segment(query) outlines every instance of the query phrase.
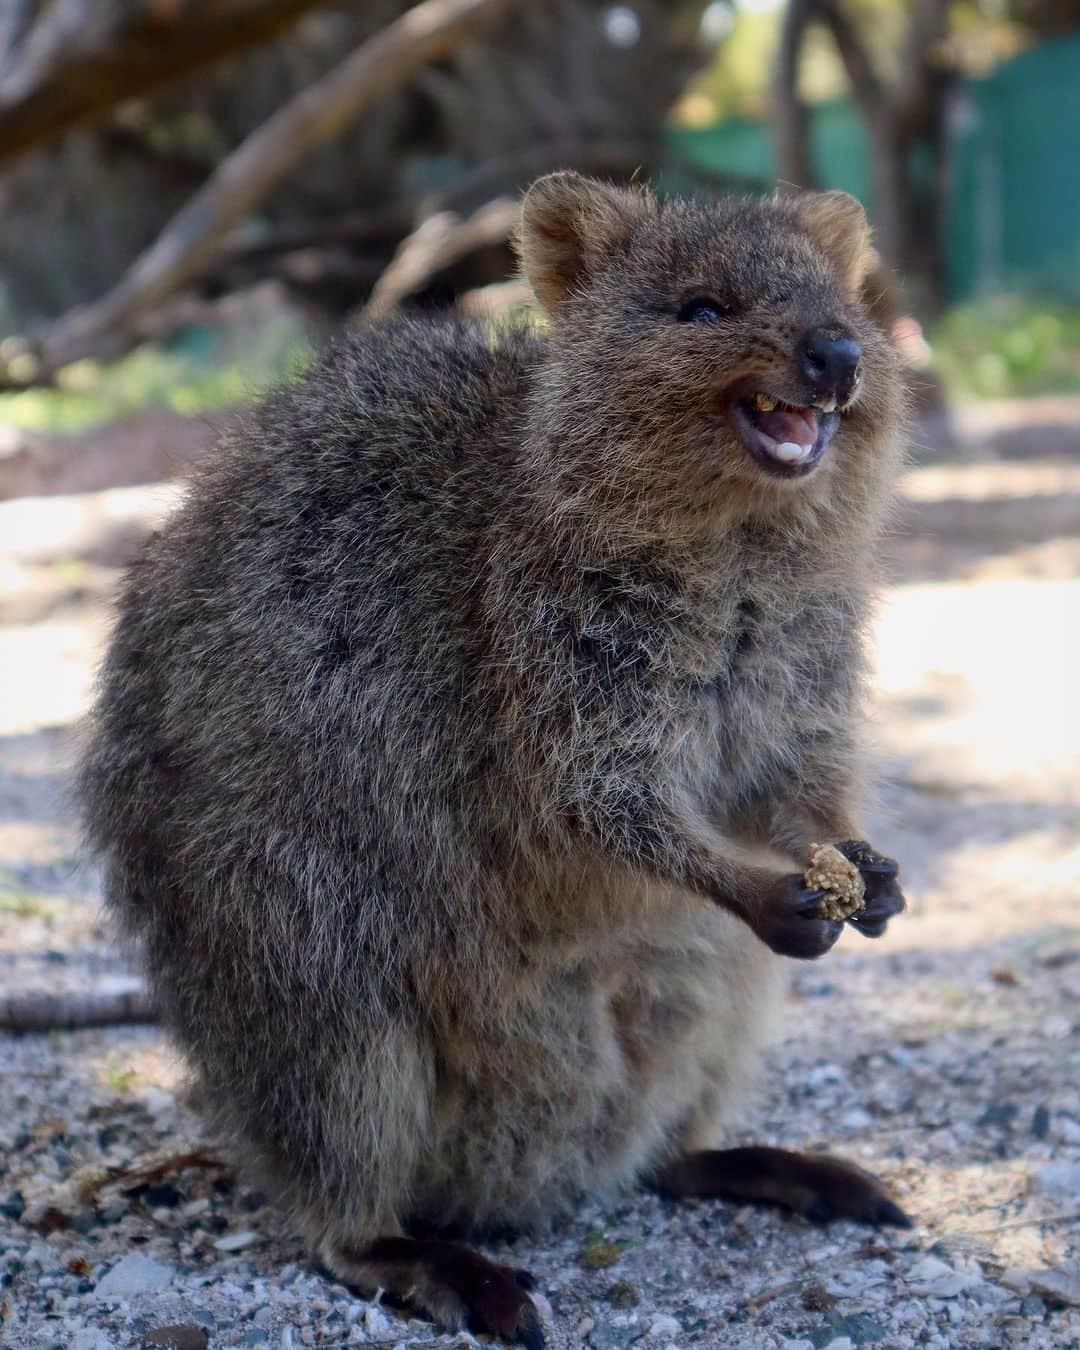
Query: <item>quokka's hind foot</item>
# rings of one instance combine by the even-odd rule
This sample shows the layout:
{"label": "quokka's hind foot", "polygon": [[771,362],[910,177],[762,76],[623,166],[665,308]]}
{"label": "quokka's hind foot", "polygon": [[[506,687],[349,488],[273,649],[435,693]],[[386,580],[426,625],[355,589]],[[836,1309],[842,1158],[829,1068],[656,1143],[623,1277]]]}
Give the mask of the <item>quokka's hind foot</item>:
{"label": "quokka's hind foot", "polygon": [[456,1331],[465,1328],[494,1335],[509,1343],[525,1346],[527,1350],[543,1350],[545,1340],[539,1314],[527,1291],[536,1286],[529,1273],[493,1262],[458,1242],[397,1236],[381,1238],[363,1247],[324,1244],[321,1255],[328,1266],[347,1283],[370,1295],[379,1288],[427,1315],[444,1330]]}
{"label": "quokka's hind foot", "polygon": [[691,1153],[663,1168],[651,1181],[653,1188],[673,1198],[710,1197],[779,1205],[815,1223],[845,1218],[878,1226],[912,1227],[912,1222],[876,1177],[854,1164],[826,1155],[808,1154],[767,1147],[748,1147]]}

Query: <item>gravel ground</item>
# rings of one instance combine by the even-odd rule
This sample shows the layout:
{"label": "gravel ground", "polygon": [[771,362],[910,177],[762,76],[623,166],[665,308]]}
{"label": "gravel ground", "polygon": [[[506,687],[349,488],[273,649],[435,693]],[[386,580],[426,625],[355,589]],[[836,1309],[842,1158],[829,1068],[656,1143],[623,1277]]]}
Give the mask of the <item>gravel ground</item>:
{"label": "gravel ground", "polygon": [[[767,1211],[707,1201],[673,1205],[646,1194],[587,1210],[551,1236],[488,1249],[535,1274],[551,1347],[750,1347],[1080,1347],[1080,935],[1073,914],[1080,873],[1080,721],[1075,714],[1075,619],[1080,607],[1080,466],[1055,437],[1025,432],[1013,409],[1005,448],[974,438],[907,476],[895,571],[879,620],[877,734],[885,785],[873,814],[873,839],[902,860],[912,908],[878,945],[848,934],[825,960],[796,970],[784,1031],[740,1140],[834,1150],[886,1176],[918,1223],[912,1232],[880,1234],[845,1223],[822,1229]],[[183,1067],[154,1026],[0,1037],[0,1345],[101,1350],[122,1346],[471,1345],[381,1304],[361,1300],[313,1266],[280,1217],[202,1134],[183,1102]],[[128,490],[0,504],[4,609],[0,623],[0,996],[131,988],[131,967],[103,927],[95,875],[81,863],[64,788],[102,632],[117,549],[166,506],[168,490]],[[979,438],[994,422],[980,410]]]}

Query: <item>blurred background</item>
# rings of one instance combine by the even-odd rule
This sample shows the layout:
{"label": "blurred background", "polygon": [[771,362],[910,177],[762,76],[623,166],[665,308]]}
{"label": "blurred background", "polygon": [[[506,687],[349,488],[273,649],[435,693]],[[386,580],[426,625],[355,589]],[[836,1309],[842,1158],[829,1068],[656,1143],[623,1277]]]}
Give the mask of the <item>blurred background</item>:
{"label": "blurred background", "polygon": [[[99,878],[82,856],[67,786],[121,567],[175,503],[183,476],[260,389],[295,374],[333,333],[400,309],[514,319],[530,311],[509,247],[520,191],[537,174],[566,166],[675,193],[770,192],[777,185],[846,188],[866,203],[888,271],[875,278],[876,311],[903,351],[915,404],[908,463],[881,559],[887,583],[875,628],[874,744],[881,787],[866,816],[873,841],[901,859],[913,909],[878,946],[847,936],[826,961],[797,970],[786,1039],[746,1139],[843,1151],[890,1177],[921,1227],[882,1246],[846,1229],[828,1238],[729,1206],[715,1227],[667,1216],[651,1199],[588,1215],[566,1237],[517,1253],[547,1289],[564,1344],[626,1345],[661,1317],[680,1346],[1079,1344],[1080,936],[1080,721],[1076,709],[1080,565],[1080,20],[1076,0],[632,0],[70,0],[0,0],[0,1099],[0,1342],[103,1350],[145,1327],[203,1309],[219,1342],[346,1344],[407,1334],[372,1312],[348,1314],[317,1273],[278,1281],[282,1261],[303,1259],[293,1237],[223,1165],[203,1163],[197,1124],[173,1095],[181,1073],[157,1028],[138,972],[102,921]],[[94,1291],[112,1266],[145,1243],[171,1276],[104,1305]],[[254,1289],[274,1316],[252,1324]],[[70,1185],[88,1169],[109,1187]],[[231,1285],[212,1283],[228,1254]]]}

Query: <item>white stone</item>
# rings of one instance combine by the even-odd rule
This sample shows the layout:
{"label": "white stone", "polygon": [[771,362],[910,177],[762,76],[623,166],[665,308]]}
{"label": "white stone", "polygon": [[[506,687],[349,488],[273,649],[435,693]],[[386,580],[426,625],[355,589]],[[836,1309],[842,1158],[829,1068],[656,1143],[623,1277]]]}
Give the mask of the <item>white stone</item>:
{"label": "white stone", "polygon": [[244,1230],[239,1232],[228,1234],[214,1242],[213,1246],[218,1251],[227,1253],[241,1250],[249,1246],[257,1240],[257,1234],[252,1230]]}
{"label": "white stone", "polygon": [[672,1316],[665,1314],[657,1314],[651,1318],[648,1331],[648,1337],[669,1337],[681,1335],[682,1330],[681,1324]]}
{"label": "white stone", "polygon": [[1063,1304],[1074,1307],[1080,1306],[1080,1262],[1071,1262],[1057,1269],[1045,1269],[1031,1272],[1031,1284],[1032,1290],[1054,1304]]}
{"label": "white stone", "polygon": [[913,1286],[913,1292],[923,1297],[934,1299],[952,1299],[979,1283],[979,1277],[957,1271],[951,1271],[936,1278]]}
{"label": "white stone", "polygon": [[926,1256],[911,1267],[904,1277],[910,1282],[923,1282],[936,1279],[953,1272],[953,1268],[945,1262],[933,1256]]}
{"label": "white stone", "polygon": [[1032,1187],[1043,1194],[1072,1198],[1080,1194],[1080,1163],[1072,1162],[1057,1162],[1045,1165],[1032,1177]]}
{"label": "white stone", "polygon": [[107,1272],[98,1283],[94,1292],[98,1298],[124,1298],[150,1291],[167,1287],[176,1276],[172,1267],[156,1261],[138,1252],[133,1252],[126,1256]]}
{"label": "white stone", "polygon": [[873,1119],[868,1111],[861,1107],[855,1107],[841,1114],[841,1124],[846,1128],[863,1130],[872,1127]]}
{"label": "white stone", "polygon": [[367,1305],[364,1316],[364,1330],[375,1339],[385,1339],[393,1332],[394,1326],[389,1319],[375,1303]]}
{"label": "white stone", "polygon": [[89,1328],[84,1328],[73,1335],[69,1343],[69,1350],[114,1350],[114,1343],[110,1338],[100,1331]]}
{"label": "white stone", "polygon": [[1028,1271],[1020,1267],[1009,1267],[1004,1270],[999,1278],[999,1283],[1004,1287],[1022,1296],[1030,1292],[1031,1284],[1030,1275]]}
{"label": "white stone", "polygon": [[810,1087],[817,1087],[844,1081],[844,1072],[840,1065],[833,1063],[826,1063],[813,1066],[803,1075],[804,1082]]}
{"label": "white stone", "polygon": [[1072,1145],[1080,1145],[1080,1124],[1068,1117],[1063,1117],[1050,1132],[1063,1142]]}
{"label": "white stone", "polygon": [[824,1350],[853,1350],[853,1343],[850,1337],[843,1336],[834,1339],[827,1344]]}

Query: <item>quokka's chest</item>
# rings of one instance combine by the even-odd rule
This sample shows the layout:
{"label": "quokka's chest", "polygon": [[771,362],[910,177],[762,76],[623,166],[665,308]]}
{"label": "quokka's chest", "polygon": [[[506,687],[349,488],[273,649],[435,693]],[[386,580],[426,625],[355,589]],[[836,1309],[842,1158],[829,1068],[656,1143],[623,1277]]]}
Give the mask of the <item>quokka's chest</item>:
{"label": "quokka's chest", "polygon": [[806,741],[829,733],[849,720],[857,693],[861,663],[858,622],[852,609],[841,612],[833,598],[809,596],[803,604],[770,609],[760,600],[747,595],[733,607],[727,622],[716,632],[710,650],[692,652],[684,681],[686,740],[695,758],[726,777],[757,780],[797,752]]}

